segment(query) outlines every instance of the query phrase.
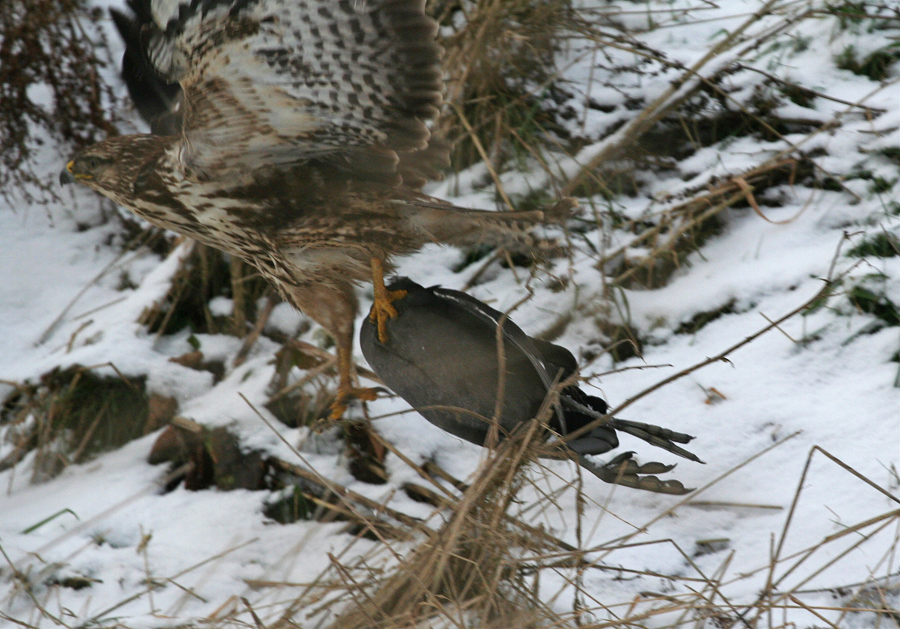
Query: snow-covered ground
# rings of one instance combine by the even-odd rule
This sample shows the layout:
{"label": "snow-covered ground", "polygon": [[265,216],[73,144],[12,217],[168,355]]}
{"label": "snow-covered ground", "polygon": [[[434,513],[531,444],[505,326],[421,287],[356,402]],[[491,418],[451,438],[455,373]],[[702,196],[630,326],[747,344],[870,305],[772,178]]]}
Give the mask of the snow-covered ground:
{"label": "snow-covered ground", "polygon": [[[784,27],[741,62],[837,100],[816,96],[806,108],[782,98],[780,118],[837,123],[816,133],[785,131],[781,140],[742,135],[697,150],[666,175],[635,173],[644,185],[638,197],[580,199],[588,220],[596,207],[606,226],[573,238],[573,256],[550,260],[529,282],[527,270],[490,266],[469,293],[503,311],[535,292],[512,316],[531,335],[554,331],[554,340],[581,356],[595,355],[603,338],[598,321],[629,322],[643,342],[642,355],[616,364],[605,353],[582,372],[613,407],[666,378],[720,353],[812,299],[832,277],[835,291],[820,307],[790,318],[741,348],[630,404],[619,416],[696,435],[690,447],[706,464],[683,462],[669,475],[701,490],[684,498],[613,487],[585,477],[586,510],[578,543],[574,491],[555,497],[558,509],[526,509],[543,497],[529,485],[522,490],[523,516],[589,551],[632,533],[632,542],[667,541],[587,554],[601,564],[642,573],[587,570],[583,590],[611,609],[646,592],[682,593],[692,577],[717,575],[729,600],[743,605],[753,601],[770,577],[782,591],[797,590],[770,625],[891,625],[890,618],[834,611],[840,606],[900,606],[900,503],[900,328],[864,311],[849,295],[861,285],[896,307],[900,302],[900,256],[847,255],[879,235],[900,235],[900,87],[897,60],[882,83],[837,67],[835,60],[852,45],[859,59],[898,40],[900,17],[883,29],[867,18],[845,27],[815,3],[784,2],[774,13],[748,26],[747,37]],[[342,534],[342,524],[302,521],[280,526],[262,514],[269,491],[159,490],[167,469],[146,462],[157,431],[39,484],[32,481],[33,453],[0,474],[0,627],[77,625],[172,626],[219,618],[246,598],[266,623],[277,617],[296,591],[284,584],[308,583],[338,556],[344,561],[379,544]],[[241,367],[227,369],[223,380],[168,360],[193,350],[187,330],[157,339],[137,322],[143,310],[166,294],[186,244],[164,259],[144,249],[123,253],[120,222],[105,219],[96,197],[82,190],[58,205],[0,207],[0,399],[58,366],[89,365],[97,375],[146,376],[147,391],[177,399],[180,415],[206,426],[228,426],[244,446],[292,461],[393,509],[440,523],[430,506],[412,501],[399,487],[419,476],[396,456],[387,456],[388,484],[372,485],[354,479],[339,448],[310,446],[306,430],[284,428],[265,409],[278,344],[263,335]],[[627,244],[634,235],[611,227],[606,208],[625,218],[655,220],[689,194],[754,167],[794,145],[814,156],[819,178],[834,177],[845,189],[787,182],[767,189],[760,213],[749,207],[723,210],[720,229],[685,260],[661,289],[607,288],[598,255]],[[742,26],[764,4],[753,0],[727,0],[719,3],[622,5],[621,23],[646,31],[639,39],[687,67],[696,63],[718,39]],[[635,117],[626,96],[652,101],[666,91],[679,71],[600,78],[587,42],[575,40],[562,65],[573,86],[574,129],[593,141],[576,158],[583,163],[604,146],[606,130]],[[367,404],[377,431],[416,464],[430,458],[459,479],[471,477],[485,452],[434,428],[395,397]],[[429,247],[399,263],[399,272],[423,284],[463,288],[480,264],[454,272],[463,257],[457,250]],[[461,205],[493,207],[495,190],[483,166],[475,166],[430,190]],[[720,86],[735,103],[747,103],[766,77],[747,70],[728,76]],[[577,473],[570,463],[554,462],[528,471],[548,494]],[[542,170],[503,173],[504,189],[513,196],[548,185]],[[573,588],[549,570],[540,585],[561,614],[572,609]],[[200,348],[208,359],[230,359],[242,344],[236,337],[200,335]],[[636,449],[639,459],[675,462],[675,457],[623,436],[622,449]],[[692,333],[675,333],[682,323],[730,304],[728,311]],[[271,325],[295,329],[303,317],[279,305]],[[859,588],[890,576],[881,598],[853,599]],[[66,158],[47,146],[41,156],[51,178]],[[11,451],[10,425],[0,425],[0,460]],[[572,172],[577,161],[557,156],[560,170]],[[777,546],[781,560],[771,578],[767,569]],[[603,53],[630,62],[629,53],[606,49]],[[585,95],[609,107],[585,109]],[[394,543],[398,553],[408,552],[414,543]],[[710,64],[734,60],[734,49]],[[302,340],[322,344],[313,329]],[[301,461],[284,441],[303,450]],[[672,619],[645,619],[657,627]]]}

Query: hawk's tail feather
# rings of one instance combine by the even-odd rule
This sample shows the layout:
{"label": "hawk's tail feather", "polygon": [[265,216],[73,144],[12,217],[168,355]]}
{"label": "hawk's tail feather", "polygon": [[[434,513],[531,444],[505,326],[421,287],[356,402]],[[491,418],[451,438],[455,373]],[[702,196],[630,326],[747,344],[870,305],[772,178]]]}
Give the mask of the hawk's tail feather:
{"label": "hawk's tail feather", "polygon": [[493,211],[468,209],[423,199],[403,201],[402,205],[412,210],[407,217],[411,224],[421,231],[427,240],[461,246],[486,244],[526,251],[535,247],[540,243],[531,233],[531,229],[540,224],[559,222],[571,215],[571,210],[578,205],[573,199],[564,199],[547,210],[515,211]]}
{"label": "hawk's tail feather", "polygon": [[515,221],[523,221],[536,224],[542,222],[546,216],[542,210],[518,211],[502,211],[484,210],[465,208],[435,201],[435,202],[417,201],[402,201],[403,205],[424,209],[431,209],[458,216],[465,216],[503,223]]}

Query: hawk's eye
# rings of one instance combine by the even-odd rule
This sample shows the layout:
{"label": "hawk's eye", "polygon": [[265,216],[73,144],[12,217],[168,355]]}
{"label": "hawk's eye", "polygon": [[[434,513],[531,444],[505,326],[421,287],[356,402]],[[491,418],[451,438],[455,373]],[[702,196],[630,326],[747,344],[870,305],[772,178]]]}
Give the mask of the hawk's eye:
{"label": "hawk's eye", "polygon": [[87,165],[88,169],[92,170],[96,169],[99,165],[99,159],[95,157],[90,157],[87,161]]}

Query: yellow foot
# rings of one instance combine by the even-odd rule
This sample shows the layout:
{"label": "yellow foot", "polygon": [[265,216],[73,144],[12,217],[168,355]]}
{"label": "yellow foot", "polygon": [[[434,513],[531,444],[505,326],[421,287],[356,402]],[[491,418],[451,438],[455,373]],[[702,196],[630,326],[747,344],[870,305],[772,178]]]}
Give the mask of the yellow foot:
{"label": "yellow foot", "polygon": [[386,343],[389,339],[387,332],[387,320],[398,316],[398,312],[392,303],[406,296],[408,291],[404,290],[389,291],[385,289],[383,294],[376,293],[374,303],[369,316],[371,321],[377,325],[378,339],[381,343]]}
{"label": "yellow foot", "polygon": [[341,419],[347,408],[348,403],[354,399],[369,401],[373,401],[378,398],[376,390],[372,388],[350,387],[339,387],[336,398],[332,404],[328,419],[337,420]]}

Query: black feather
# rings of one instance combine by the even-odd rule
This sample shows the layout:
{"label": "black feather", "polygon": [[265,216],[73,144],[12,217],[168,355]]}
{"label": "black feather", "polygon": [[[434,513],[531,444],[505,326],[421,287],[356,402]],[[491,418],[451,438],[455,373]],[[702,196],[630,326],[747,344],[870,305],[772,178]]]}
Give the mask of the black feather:
{"label": "black feather", "polygon": [[115,9],[110,10],[113,21],[125,45],[125,51],[122,62],[121,75],[126,84],[130,97],[142,119],[149,124],[152,133],[159,135],[173,135],[179,133],[181,128],[181,117],[178,111],[181,98],[181,87],[176,83],[167,83],[157,74],[147,56],[146,47],[146,33],[152,23],[150,0],[128,0],[130,15]]}

